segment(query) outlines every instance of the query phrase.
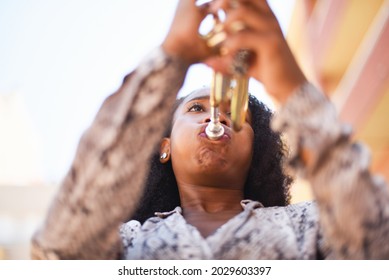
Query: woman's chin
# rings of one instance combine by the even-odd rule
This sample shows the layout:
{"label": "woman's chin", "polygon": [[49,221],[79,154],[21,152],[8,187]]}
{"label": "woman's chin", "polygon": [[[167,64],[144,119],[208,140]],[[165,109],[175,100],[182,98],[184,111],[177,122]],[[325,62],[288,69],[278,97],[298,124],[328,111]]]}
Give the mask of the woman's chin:
{"label": "woman's chin", "polygon": [[211,149],[203,149],[196,158],[199,165],[204,168],[211,170],[224,169],[229,163],[228,159],[221,153],[217,151],[215,151]]}

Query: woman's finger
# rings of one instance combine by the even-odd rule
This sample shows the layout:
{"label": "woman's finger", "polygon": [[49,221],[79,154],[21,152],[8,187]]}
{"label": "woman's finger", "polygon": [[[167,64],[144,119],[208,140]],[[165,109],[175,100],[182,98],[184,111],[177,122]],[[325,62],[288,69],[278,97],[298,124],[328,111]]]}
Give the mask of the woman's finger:
{"label": "woman's finger", "polygon": [[240,7],[231,11],[227,13],[226,19],[224,23],[225,30],[228,32],[234,32],[235,30],[234,25],[236,25],[236,22],[243,23],[247,29],[251,29],[258,32],[278,32],[281,36],[282,32],[277,20],[273,13],[261,12],[263,11],[253,9],[247,6],[240,6]]}
{"label": "woman's finger", "polygon": [[195,0],[179,0],[174,17],[169,31],[162,45],[165,51],[170,54],[181,57],[189,63],[196,63],[211,55],[211,52],[199,35],[199,27],[202,20],[203,20],[207,13],[206,9],[204,7],[200,8],[196,6]]}
{"label": "woman's finger", "polygon": [[212,68],[216,71],[224,74],[229,75],[233,74],[231,71],[231,66],[233,62],[233,56],[229,55],[226,55],[222,56],[215,56],[211,57],[204,61],[204,63],[208,66]]}
{"label": "woman's finger", "polygon": [[221,9],[227,12],[238,8],[244,6],[261,13],[272,13],[272,11],[270,7],[267,2],[268,1],[262,0],[214,0],[213,2],[212,0],[210,7],[210,11],[215,12],[216,12],[220,9]]}

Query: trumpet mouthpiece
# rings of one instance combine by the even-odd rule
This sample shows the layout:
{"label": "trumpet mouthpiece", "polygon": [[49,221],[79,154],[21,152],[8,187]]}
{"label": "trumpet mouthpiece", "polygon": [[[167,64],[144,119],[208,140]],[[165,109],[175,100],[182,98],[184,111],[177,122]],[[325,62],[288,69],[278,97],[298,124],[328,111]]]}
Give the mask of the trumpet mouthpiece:
{"label": "trumpet mouthpiece", "polygon": [[205,132],[207,136],[210,140],[217,140],[221,138],[224,134],[224,129],[221,123],[214,124],[213,122],[210,122],[207,126],[205,130]]}

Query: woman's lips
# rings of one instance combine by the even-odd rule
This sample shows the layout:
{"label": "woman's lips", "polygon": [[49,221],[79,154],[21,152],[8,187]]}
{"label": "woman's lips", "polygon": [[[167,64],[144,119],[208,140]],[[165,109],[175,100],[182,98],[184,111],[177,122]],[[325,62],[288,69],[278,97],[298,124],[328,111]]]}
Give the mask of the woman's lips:
{"label": "woman's lips", "polygon": [[[219,139],[215,140],[210,140],[213,141],[221,141],[230,140],[231,138],[231,131],[229,127],[225,126],[223,126],[224,128],[224,133]],[[207,136],[205,131],[206,127],[205,125],[201,130],[199,134],[199,136],[205,138],[210,139]]]}

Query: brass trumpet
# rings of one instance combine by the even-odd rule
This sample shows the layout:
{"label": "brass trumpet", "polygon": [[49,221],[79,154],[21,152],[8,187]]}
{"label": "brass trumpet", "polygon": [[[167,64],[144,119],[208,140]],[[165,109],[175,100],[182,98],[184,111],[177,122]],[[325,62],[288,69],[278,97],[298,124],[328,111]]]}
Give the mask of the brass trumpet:
{"label": "brass trumpet", "polygon": [[[231,103],[231,117],[232,129],[235,131],[239,131],[245,121],[248,105],[248,91],[249,81],[246,72],[248,67],[250,52],[246,50],[240,50],[235,57],[232,67],[232,75],[224,75],[221,73],[214,71],[210,91],[210,102],[211,110],[210,121],[205,131],[208,138],[212,140],[218,140],[224,135],[224,129],[219,119],[219,106],[222,104],[226,104]],[[212,13],[213,19],[213,27],[210,32],[203,36],[208,46],[216,51],[220,53],[220,46],[226,36],[226,35],[223,29],[223,24],[218,15]]]}

